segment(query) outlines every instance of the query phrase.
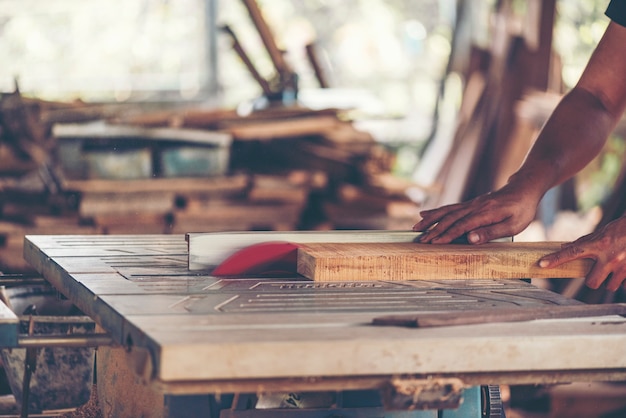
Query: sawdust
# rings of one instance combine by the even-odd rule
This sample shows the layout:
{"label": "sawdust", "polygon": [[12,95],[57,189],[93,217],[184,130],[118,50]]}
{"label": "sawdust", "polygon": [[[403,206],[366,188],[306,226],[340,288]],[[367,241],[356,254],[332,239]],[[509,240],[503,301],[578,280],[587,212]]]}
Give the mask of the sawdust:
{"label": "sawdust", "polygon": [[71,412],[60,416],[60,418],[104,418],[98,402],[98,397],[96,385],[92,387],[90,399],[89,398],[88,402]]}

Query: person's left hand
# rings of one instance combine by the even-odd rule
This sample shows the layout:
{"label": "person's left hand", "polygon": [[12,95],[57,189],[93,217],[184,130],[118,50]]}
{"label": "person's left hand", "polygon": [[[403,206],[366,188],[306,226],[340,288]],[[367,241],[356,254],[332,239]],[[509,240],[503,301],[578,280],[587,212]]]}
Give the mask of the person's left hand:
{"label": "person's left hand", "polygon": [[561,250],[543,257],[539,261],[540,267],[551,268],[575,259],[586,258],[596,260],[585,281],[586,285],[593,289],[597,289],[607,280],[606,289],[615,292],[626,278],[626,217],[622,217],[608,224],[601,230],[582,237],[573,242],[564,244]]}

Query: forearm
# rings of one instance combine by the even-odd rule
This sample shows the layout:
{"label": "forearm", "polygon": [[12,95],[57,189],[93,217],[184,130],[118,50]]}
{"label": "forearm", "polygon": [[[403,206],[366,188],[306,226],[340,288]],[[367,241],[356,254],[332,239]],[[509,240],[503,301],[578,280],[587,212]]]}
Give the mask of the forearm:
{"label": "forearm", "polygon": [[564,97],[542,129],[538,137],[521,167],[509,180],[509,185],[522,189],[538,202],[546,191],[571,177],[584,167],[599,153],[615,125],[619,117],[607,109],[601,100],[594,94],[584,88],[577,86]]}
{"label": "forearm", "polygon": [[622,52],[626,41],[626,28],[611,22],[591,58],[576,87],[565,96],[544,126],[521,168],[509,180],[509,186],[522,191],[538,201],[548,189],[563,182],[579,171],[598,154],[626,107],[626,60]]}

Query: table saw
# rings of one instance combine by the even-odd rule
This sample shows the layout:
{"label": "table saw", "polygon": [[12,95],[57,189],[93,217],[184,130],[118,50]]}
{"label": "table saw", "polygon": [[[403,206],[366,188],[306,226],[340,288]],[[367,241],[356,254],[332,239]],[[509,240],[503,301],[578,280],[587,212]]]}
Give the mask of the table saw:
{"label": "table saw", "polygon": [[[449,411],[450,417],[484,415],[453,415],[459,406],[458,399],[480,397],[474,389],[503,384],[547,384],[577,381],[613,381],[626,379],[626,320],[620,316],[557,319],[417,329],[399,326],[372,326],[373,318],[400,314],[457,312],[459,316],[480,306],[490,309],[576,305],[575,301],[520,280],[443,280],[313,282],[295,274],[290,277],[213,277],[209,271],[222,259],[243,246],[278,239],[322,242],[326,240],[400,242],[414,240],[414,232],[359,233],[354,232],[254,233],[216,233],[177,235],[105,236],[26,236],[24,256],[56,289],[97,322],[121,349],[114,355],[123,357],[136,382],[163,395],[168,416],[240,417],[292,415],[251,415],[251,403],[281,395],[334,393],[333,403],[359,393],[380,394],[380,403],[336,410],[334,416],[375,417],[437,417],[437,412],[400,410],[427,408]],[[209,394],[218,401],[228,394],[236,394],[228,410],[208,409],[194,401]],[[98,350],[98,388],[113,385],[100,374],[106,357]],[[300,416],[319,416],[311,409],[300,409]],[[389,405],[397,407],[400,412],[383,412]],[[119,397],[115,403],[127,402]]]}

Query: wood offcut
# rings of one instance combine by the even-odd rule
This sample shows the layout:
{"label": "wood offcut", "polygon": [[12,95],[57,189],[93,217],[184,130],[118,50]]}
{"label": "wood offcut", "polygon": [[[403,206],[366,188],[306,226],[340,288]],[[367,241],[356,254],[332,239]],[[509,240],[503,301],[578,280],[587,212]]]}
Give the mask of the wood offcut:
{"label": "wood offcut", "polygon": [[490,309],[468,311],[460,315],[455,312],[439,313],[430,313],[415,315],[396,315],[374,318],[372,324],[377,325],[400,326],[419,328],[477,324],[511,322],[517,322],[547,319],[579,318],[596,317],[612,315],[626,316],[626,303],[617,303],[615,304],[581,305],[562,306],[550,305],[542,307],[525,307]]}
{"label": "wood offcut", "polygon": [[537,263],[540,258],[561,248],[561,242],[540,242],[536,243],[518,242],[495,242],[477,246],[458,244],[439,245],[410,243],[314,243],[303,245],[298,251],[297,272],[314,281],[360,281],[377,280],[394,281],[417,280],[469,279],[574,278],[585,277],[594,261],[586,259],[575,260],[551,269],[540,268]]}

